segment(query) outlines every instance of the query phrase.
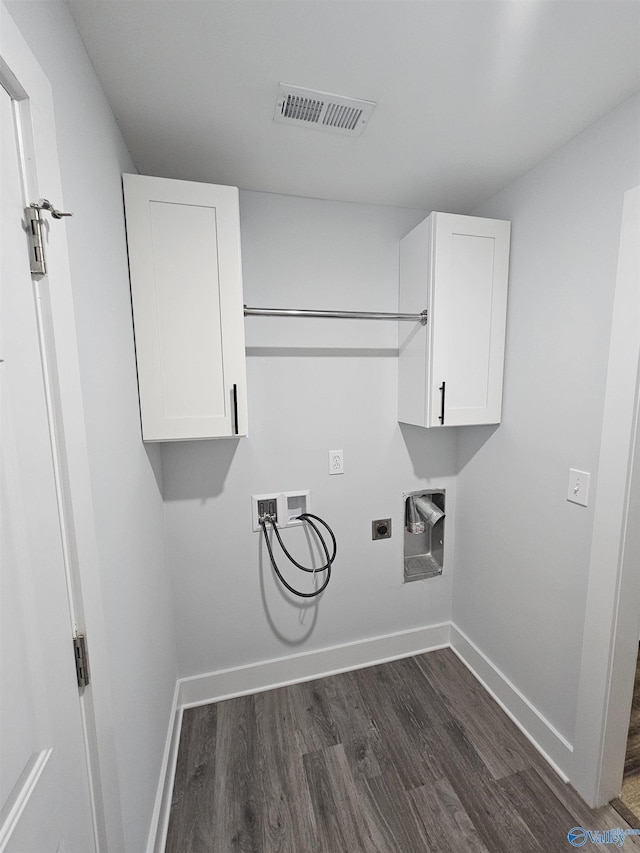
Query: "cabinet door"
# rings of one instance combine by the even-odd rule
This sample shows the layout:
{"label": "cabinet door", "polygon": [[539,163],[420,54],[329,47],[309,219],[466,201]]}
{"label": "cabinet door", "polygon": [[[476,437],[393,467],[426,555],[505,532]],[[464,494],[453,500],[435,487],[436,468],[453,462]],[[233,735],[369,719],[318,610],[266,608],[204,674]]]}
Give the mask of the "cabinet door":
{"label": "cabinet door", "polygon": [[430,361],[427,412],[427,425],[432,426],[500,423],[501,415],[510,225],[507,221],[434,213],[433,217],[429,329],[430,345]]}
{"label": "cabinet door", "polygon": [[159,441],[212,438],[246,434],[246,386],[238,192],[237,188],[135,175],[123,175],[141,416],[144,441]]}

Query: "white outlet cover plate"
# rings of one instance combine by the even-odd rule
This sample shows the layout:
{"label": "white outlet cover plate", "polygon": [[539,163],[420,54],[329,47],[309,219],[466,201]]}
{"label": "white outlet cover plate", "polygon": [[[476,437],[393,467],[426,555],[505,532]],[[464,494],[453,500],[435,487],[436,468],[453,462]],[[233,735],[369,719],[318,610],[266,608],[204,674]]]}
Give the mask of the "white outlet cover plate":
{"label": "white outlet cover plate", "polygon": [[590,473],[574,469],[569,469],[569,478],[567,500],[586,507],[588,504],[588,500],[590,480]]}
{"label": "white outlet cover plate", "polygon": [[343,450],[330,450],[328,453],[329,475],[344,474],[344,465]]}

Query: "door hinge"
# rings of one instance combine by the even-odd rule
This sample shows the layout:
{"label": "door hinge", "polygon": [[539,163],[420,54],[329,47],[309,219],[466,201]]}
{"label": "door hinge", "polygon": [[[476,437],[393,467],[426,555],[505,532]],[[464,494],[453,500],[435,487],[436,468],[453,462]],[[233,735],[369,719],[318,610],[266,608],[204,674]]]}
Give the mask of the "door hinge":
{"label": "door hinge", "polygon": [[30,270],[33,275],[47,275],[47,267],[44,247],[43,228],[44,222],[41,215],[41,211],[46,210],[50,212],[51,216],[55,219],[72,216],[72,213],[58,211],[47,199],[40,199],[37,203],[33,203],[25,209],[30,252]]}
{"label": "door hinge", "polygon": [[89,685],[89,666],[86,639],[85,635],[81,634],[76,634],[73,638],[73,643],[78,687],[83,688]]}

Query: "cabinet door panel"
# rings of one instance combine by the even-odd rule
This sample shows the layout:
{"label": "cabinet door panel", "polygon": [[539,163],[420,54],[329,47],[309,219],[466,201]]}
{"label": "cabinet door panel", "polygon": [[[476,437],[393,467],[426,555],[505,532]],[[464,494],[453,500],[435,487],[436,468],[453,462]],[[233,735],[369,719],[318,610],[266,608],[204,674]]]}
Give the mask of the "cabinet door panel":
{"label": "cabinet door panel", "polygon": [[222,437],[246,433],[246,389],[238,198],[237,188],[125,174],[124,183],[131,282],[143,439],[153,441]]}
{"label": "cabinet door panel", "polygon": [[[154,419],[215,418],[228,418],[224,389],[222,339],[217,262],[216,209],[152,201],[149,206],[152,240],[153,278],[157,328],[157,367],[144,365],[152,374],[157,385],[149,405]],[[180,247],[180,252],[175,250],[176,241]]]}
{"label": "cabinet door panel", "polygon": [[432,326],[429,426],[440,425],[440,386],[446,381],[444,425],[458,425],[496,423],[500,422],[508,254],[509,222],[445,214],[436,214],[435,233]]}

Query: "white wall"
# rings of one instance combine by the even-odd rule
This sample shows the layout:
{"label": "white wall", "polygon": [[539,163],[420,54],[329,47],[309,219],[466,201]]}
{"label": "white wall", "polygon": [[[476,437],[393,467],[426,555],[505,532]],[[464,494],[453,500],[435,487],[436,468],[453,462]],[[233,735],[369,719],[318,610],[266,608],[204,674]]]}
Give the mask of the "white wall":
{"label": "white wall", "polygon": [[[567,740],[573,742],[594,507],[618,248],[624,192],[639,182],[639,98],[635,96],[618,107],[477,210],[476,214],[513,220],[503,417],[500,428],[466,428],[460,431],[456,557],[453,603],[453,620]],[[566,502],[569,467],[592,472],[589,508]]]}
{"label": "white wall", "polygon": [[[593,512],[565,502],[568,467],[592,471],[595,490],[622,194],[638,180],[638,98],[625,103],[475,212],[514,220],[503,424],[498,428],[427,431],[396,424],[396,336],[393,324],[248,318],[247,325],[250,436],[246,439],[143,447],[140,438],[119,173],[134,168],[63,2],[8,2],[8,6],[53,85],[65,204],[75,215],[67,226],[112,678],[115,726],[127,852],[136,853],[145,847],[175,679],[446,621],[452,616],[458,625],[570,741],[573,735]],[[241,199],[245,302],[258,305],[396,310],[398,239],[424,217],[424,212],[242,192]],[[334,578],[318,607],[289,602],[279,590],[250,521],[251,493],[311,488],[313,508],[335,528],[339,549]],[[402,585],[402,491],[429,486],[448,488],[447,547],[444,577]],[[395,533],[390,541],[371,542],[371,519],[391,515]],[[344,448],[345,475],[328,477],[327,450]],[[169,551],[168,571],[162,520],[162,496]]]}
{"label": "white wall", "polygon": [[132,327],[120,181],[121,172],[135,169],[65,4],[52,2],[11,2],[6,4],[52,85],[65,208],[74,212],[67,229],[89,454],[111,675],[111,690],[126,851],[137,853],[145,848],[160,768],[176,676],[175,641],[163,526],[162,499],[153,469],[159,470],[159,449],[145,450],[140,437]]}
{"label": "white wall", "polygon": [[[445,554],[446,570],[442,577],[402,585],[403,492],[428,485],[447,487],[450,512],[447,536],[454,540],[455,431],[432,433],[397,425],[397,328],[394,322],[289,319],[251,317],[246,319],[249,416],[249,438],[162,446],[166,518],[177,620],[180,675],[187,676],[330,646],[449,620],[453,551]],[[398,240],[426,215],[421,211],[321,201],[242,191],[241,216],[245,303],[256,306],[397,311]],[[335,531],[339,547],[333,577],[317,608],[284,599],[256,533],[251,530],[250,495],[310,488],[313,511],[325,518]],[[370,521],[382,517],[393,517],[392,539],[373,542]],[[327,451],[344,449],[345,474],[329,477]],[[297,530],[286,530],[283,535],[306,553]]]}

